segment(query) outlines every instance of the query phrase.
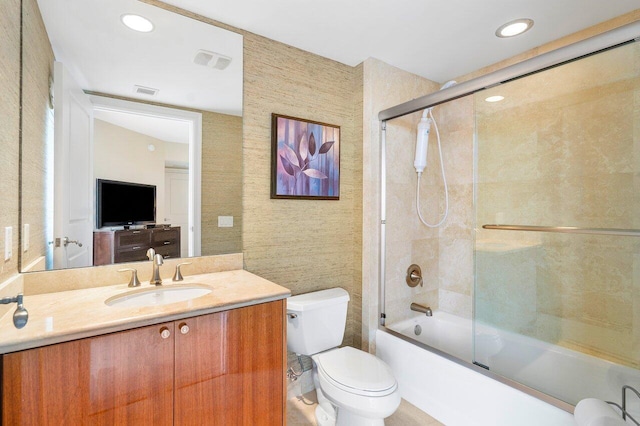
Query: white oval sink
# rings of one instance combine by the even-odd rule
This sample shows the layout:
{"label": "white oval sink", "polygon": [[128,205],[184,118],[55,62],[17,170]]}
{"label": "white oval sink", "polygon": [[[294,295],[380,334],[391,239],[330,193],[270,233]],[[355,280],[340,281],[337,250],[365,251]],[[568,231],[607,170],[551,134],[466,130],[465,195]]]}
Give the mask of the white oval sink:
{"label": "white oval sink", "polygon": [[161,286],[150,288],[134,290],[126,293],[111,297],[104,301],[107,306],[123,307],[134,307],[157,306],[181,302],[197,298],[205,295],[211,293],[212,289],[206,285],[200,284],[186,284],[184,285],[173,285],[165,287]]}

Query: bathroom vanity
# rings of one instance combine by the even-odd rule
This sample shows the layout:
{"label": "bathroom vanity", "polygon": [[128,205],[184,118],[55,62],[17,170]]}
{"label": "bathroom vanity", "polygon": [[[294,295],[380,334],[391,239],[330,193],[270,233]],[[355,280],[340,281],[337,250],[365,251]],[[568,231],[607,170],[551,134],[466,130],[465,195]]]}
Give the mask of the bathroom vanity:
{"label": "bathroom vanity", "polygon": [[[31,296],[26,299],[31,317],[25,329],[17,330],[8,324],[10,315],[1,318],[0,328],[8,332],[0,337],[2,356],[2,424],[126,424],[183,425],[188,424],[227,425],[232,424],[281,425],[284,421],[286,344],[284,319],[289,291],[245,271],[240,270],[199,275],[186,278],[184,283],[211,287],[212,293],[186,301],[151,307],[106,306],[105,302],[110,294],[130,294],[127,284]],[[69,310],[69,300],[74,300],[78,308]]]}

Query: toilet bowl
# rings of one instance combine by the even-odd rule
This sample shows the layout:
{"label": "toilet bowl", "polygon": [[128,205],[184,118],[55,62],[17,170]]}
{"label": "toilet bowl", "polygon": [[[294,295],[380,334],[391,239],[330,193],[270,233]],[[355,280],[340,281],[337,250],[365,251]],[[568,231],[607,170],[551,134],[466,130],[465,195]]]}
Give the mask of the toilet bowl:
{"label": "toilet bowl", "polygon": [[371,426],[384,425],[384,419],[394,413],[400,403],[400,398],[397,383],[388,365],[371,354],[349,347],[344,347],[317,354],[312,356],[319,385],[320,392],[337,408],[337,425]]}
{"label": "toilet bowl", "polygon": [[287,337],[289,350],[297,353],[311,356],[313,363],[313,377],[319,404],[316,410],[316,419],[319,426],[383,426],[385,418],[393,414],[400,404],[400,397],[397,383],[389,366],[381,360],[366,352],[350,347],[336,348],[343,340],[347,306],[349,298],[345,290],[337,288],[292,297],[288,299],[287,308],[288,318]]}

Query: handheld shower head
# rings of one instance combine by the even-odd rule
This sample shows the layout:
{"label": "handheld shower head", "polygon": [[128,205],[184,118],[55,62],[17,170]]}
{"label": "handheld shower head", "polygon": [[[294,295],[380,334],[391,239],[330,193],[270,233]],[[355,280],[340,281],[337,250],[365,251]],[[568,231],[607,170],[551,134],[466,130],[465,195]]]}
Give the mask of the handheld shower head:
{"label": "handheld shower head", "polygon": [[454,80],[450,80],[443,84],[440,90],[444,90],[449,88],[457,84],[458,83]]}
{"label": "handheld shower head", "polygon": [[[443,84],[439,90],[444,90],[449,88],[457,84],[458,83],[454,80],[450,80]],[[423,111],[422,118],[427,119],[428,115],[433,108],[434,107],[431,107],[427,108]]]}
{"label": "handheld shower head", "polygon": [[[427,226],[432,228],[440,226],[447,219],[449,206],[448,199],[448,190],[446,180],[439,133],[437,124],[432,112],[433,105],[423,111],[422,117],[418,125],[416,143],[416,148],[414,160],[414,164],[417,174],[416,203],[416,210],[421,222]],[[444,185],[445,199],[445,211],[441,220],[436,224],[431,224],[423,219],[420,209],[420,180],[427,163],[428,140],[432,122],[435,129],[438,141],[438,150],[440,161],[442,180]],[[455,80],[451,80],[442,85],[441,90],[447,89],[457,84]]]}

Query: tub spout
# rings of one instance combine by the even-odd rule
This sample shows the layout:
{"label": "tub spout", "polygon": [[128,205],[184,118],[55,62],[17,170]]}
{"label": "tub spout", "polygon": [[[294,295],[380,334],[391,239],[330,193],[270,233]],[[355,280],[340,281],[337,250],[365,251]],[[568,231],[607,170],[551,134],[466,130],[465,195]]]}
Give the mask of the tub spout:
{"label": "tub spout", "polygon": [[427,307],[416,303],[411,303],[410,308],[413,311],[419,312],[424,314],[429,317],[433,315],[431,307]]}

